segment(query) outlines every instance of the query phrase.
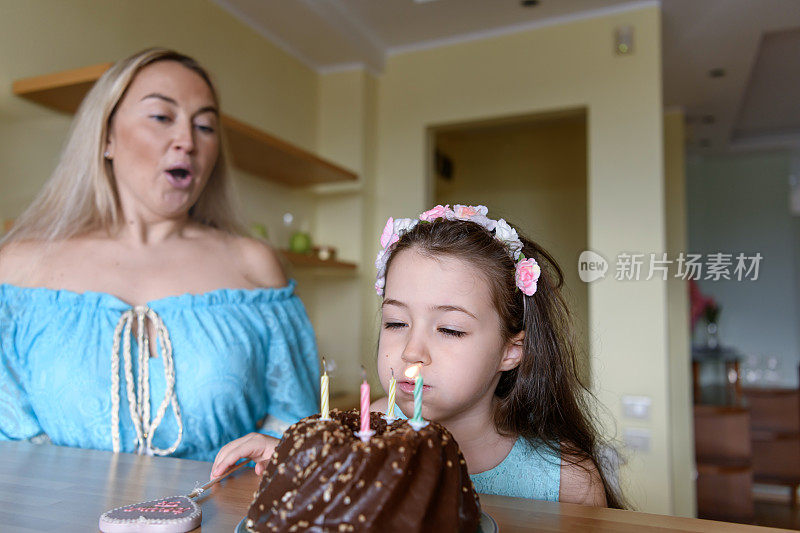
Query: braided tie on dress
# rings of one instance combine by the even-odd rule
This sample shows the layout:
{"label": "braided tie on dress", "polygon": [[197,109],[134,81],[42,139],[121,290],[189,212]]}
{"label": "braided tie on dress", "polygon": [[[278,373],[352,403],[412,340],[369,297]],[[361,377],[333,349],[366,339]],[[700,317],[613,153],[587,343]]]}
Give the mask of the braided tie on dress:
{"label": "braided tie on dress", "polygon": [[[119,357],[120,341],[124,338],[123,345],[124,370],[129,411],[136,433],[137,454],[168,455],[175,451],[182,439],[183,427],[180,410],[175,392],[175,374],[171,343],[168,332],[162,320],[153,310],[146,306],[137,306],[122,314],[115,329],[111,367],[111,394],[112,410],[111,414],[112,444],[114,453],[120,453],[120,421],[119,417],[120,401]],[[149,340],[146,330],[146,318],[155,326],[159,345],[163,361],[166,385],[165,395],[158,409],[154,420],[150,421],[149,348]],[[178,435],[172,446],[164,450],[152,446],[152,438],[171,403],[178,428]],[[137,320],[138,368],[135,392],[132,368],[131,345],[131,330],[134,319]]]}

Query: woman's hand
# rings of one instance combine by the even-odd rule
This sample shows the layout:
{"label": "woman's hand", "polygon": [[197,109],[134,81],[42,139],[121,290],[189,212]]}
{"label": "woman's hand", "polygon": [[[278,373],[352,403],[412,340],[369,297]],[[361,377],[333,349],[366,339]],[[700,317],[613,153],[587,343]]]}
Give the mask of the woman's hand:
{"label": "woman's hand", "polygon": [[280,440],[276,438],[258,433],[250,433],[242,437],[230,442],[221,448],[216,457],[211,470],[211,478],[220,477],[236,464],[239,459],[244,458],[250,459],[256,462],[255,469],[256,475],[261,475],[266,468],[266,464]]}

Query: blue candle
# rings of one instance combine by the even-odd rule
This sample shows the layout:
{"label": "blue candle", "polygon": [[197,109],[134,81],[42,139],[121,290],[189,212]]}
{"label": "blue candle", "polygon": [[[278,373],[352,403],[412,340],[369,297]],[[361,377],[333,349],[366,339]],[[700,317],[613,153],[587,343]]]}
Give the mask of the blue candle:
{"label": "blue candle", "polygon": [[415,422],[422,422],[422,414],[421,416],[422,403],[423,379],[420,373],[416,379],[414,393],[414,414],[413,418]]}
{"label": "blue candle", "polygon": [[405,371],[405,375],[407,378],[415,380],[414,397],[414,411],[413,418],[409,421],[417,424],[421,424],[424,422],[421,414],[422,404],[423,379],[420,370],[420,365],[418,364],[410,367]]}

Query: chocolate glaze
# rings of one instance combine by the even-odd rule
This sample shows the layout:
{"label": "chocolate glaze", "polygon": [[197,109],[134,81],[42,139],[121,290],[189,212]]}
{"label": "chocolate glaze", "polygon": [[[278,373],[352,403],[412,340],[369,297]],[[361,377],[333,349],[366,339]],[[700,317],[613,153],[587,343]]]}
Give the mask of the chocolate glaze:
{"label": "chocolate glaze", "polygon": [[433,422],[416,432],[405,420],[387,425],[379,413],[371,413],[370,427],[376,434],[365,444],[354,434],[359,428],[359,410],[343,412],[333,409],[328,420],[320,420],[319,414],[303,419],[288,429],[269,462],[249,510],[246,523],[249,531],[260,532],[313,530],[322,532],[371,531],[411,533],[419,531],[460,532],[475,533],[480,517],[480,504],[467,471],[466,464],[455,440],[443,426]]}

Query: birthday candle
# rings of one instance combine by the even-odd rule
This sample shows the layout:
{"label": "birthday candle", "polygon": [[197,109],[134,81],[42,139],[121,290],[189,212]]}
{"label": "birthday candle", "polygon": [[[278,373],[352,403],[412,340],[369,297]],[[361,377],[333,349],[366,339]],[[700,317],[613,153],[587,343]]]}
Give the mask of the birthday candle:
{"label": "birthday candle", "polygon": [[394,377],[393,368],[392,373],[389,383],[389,392],[388,403],[387,418],[391,419],[395,418],[394,412],[395,408],[396,384],[397,382]]}
{"label": "birthday candle", "polygon": [[360,407],[361,423],[360,432],[363,434],[367,434],[370,430],[370,387],[366,379],[366,370],[362,367],[363,382],[361,386]]}
{"label": "birthday candle", "polygon": [[422,410],[422,401],[423,379],[420,371],[416,378],[414,392],[414,413],[413,420],[416,422],[422,422],[421,408]]}
{"label": "birthday candle", "polygon": [[327,375],[327,369],[324,357],[323,360],[323,374],[320,379],[321,387],[321,419],[329,419],[329,379]]}
{"label": "birthday candle", "polygon": [[405,374],[407,378],[415,380],[414,397],[414,415],[411,422],[422,423],[423,421],[421,413],[422,405],[422,401],[423,379],[420,370],[420,364],[415,364],[406,369]]}

